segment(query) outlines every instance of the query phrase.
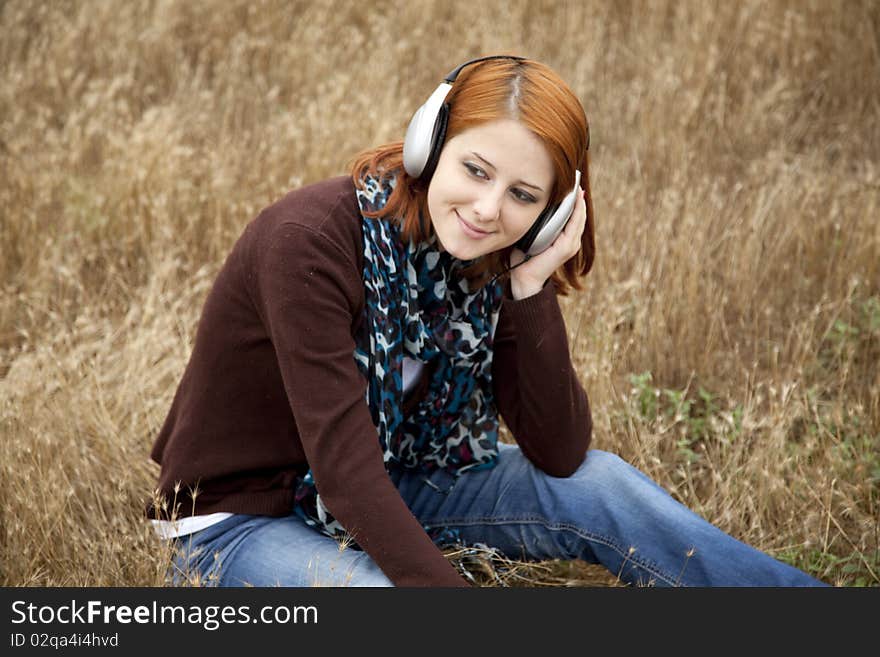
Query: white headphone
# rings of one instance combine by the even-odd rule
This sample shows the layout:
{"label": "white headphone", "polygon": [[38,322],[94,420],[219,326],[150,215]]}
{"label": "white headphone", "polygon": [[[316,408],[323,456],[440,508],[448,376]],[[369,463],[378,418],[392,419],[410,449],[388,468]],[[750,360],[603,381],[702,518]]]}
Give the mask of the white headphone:
{"label": "white headphone", "polygon": [[[506,59],[525,61],[521,56],[496,55],[478,58],[463,63],[450,72],[422,106],[413,115],[406,132],[403,148],[403,162],[405,171],[412,177],[429,180],[433,174],[445,140],[449,114],[449,104],[444,101],[461,70],[470,64],[492,59]],[[576,171],[575,184],[559,205],[545,208],[525,235],[514,245],[528,256],[534,256],[548,248],[564,228],[575,206],[582,172]]]}

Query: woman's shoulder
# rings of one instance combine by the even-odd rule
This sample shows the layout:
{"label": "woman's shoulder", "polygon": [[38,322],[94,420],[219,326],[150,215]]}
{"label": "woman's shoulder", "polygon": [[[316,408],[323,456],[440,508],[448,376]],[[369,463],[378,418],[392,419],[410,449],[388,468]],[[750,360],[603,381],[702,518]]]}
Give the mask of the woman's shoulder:
{"label": "woman's shoulder", "polygon": [[350,176],[336,176],[300,187],[287,193],[264,209],[260,214],[270,216],[275,222],[300,225],[318,230],[335,220],[359,217],[359,210],[354,183]]}
{"label": "woman's shoulder", "polygon": [[285,241],[303,245],[316,240],[322,243],[330,242],[338,249],[351,254],[353,260],[362,257],[362,227],[354,182],[350,176],[336,176],[300,187],[289,192],[263,209],[251,223],[246,231],[254,241],[265,245]]}
{"label": "woman's shoulder", "polygon": [[262,298],[282,292],[298,281],[306,280],[308,285],[315,285],[314,272],[321,271],[350,296],[353,304],[363,296],[362,274],[363,264],[363,228],[353,180],[349,177],[339,176],[304,186],[289,192],[263,209],[247,226],[234,247],[228,262],[241,271],[241,279],[250,287],[255,298]]}

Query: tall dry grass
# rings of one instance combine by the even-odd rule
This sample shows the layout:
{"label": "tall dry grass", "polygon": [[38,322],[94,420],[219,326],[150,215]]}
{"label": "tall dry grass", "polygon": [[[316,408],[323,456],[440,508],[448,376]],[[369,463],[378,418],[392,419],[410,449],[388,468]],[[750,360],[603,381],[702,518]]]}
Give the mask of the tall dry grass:
{"label": "tall dry grass", "polygon": [[[511,51],[545,61],[557,69],[581,97],[591,122],[598,257],[583,293],[562,300],[575,360],[595,410],[595,446],[620,453],[721,528],[832,583],[877,586],[880,570],[880,6],[869,0],[826,2],[358,2],[56,1],[10,0],[0,4],[0,473],[0,585],[160,585],[167,555],[139,514],[158,472],[147,456],[188,357],[202,301],[229,247],[255,212],[290,188],[342,172],[349,157],[363,148],[400,137],[412,111],[454,65],[479,54]],[[543,581],[555,584],[583,580],[550,570]]]}

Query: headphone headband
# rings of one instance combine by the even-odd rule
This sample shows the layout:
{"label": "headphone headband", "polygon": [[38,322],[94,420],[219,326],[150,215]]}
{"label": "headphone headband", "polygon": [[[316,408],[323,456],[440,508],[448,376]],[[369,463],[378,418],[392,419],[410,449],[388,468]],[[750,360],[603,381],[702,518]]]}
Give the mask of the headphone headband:
{"label": "headphone headband", "polygon": [[519,56],[507,55],[492,55],[473,59],[463,63],[458,66],[449,73],[448,73],[444,79],[448,83],[453,83],[456,79],[462,69],[470,65],[483,61],[498,59],[508,59],[518,61],[525,61],[525,58]]}

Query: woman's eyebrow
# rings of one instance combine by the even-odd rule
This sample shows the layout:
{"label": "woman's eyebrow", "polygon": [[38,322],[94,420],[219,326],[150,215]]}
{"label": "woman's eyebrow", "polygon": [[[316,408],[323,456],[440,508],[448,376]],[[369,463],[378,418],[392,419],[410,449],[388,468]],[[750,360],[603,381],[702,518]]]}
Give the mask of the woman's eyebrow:
{"label": "woman's eyebrow", "polygon": [[[471,154],[483,162],[495,171],[496,167],[482,156],[476,152],[472,152]],[[517,184],[532,188],[540,192],[544,191],[542,188],[536,185],[520,180]]]}

